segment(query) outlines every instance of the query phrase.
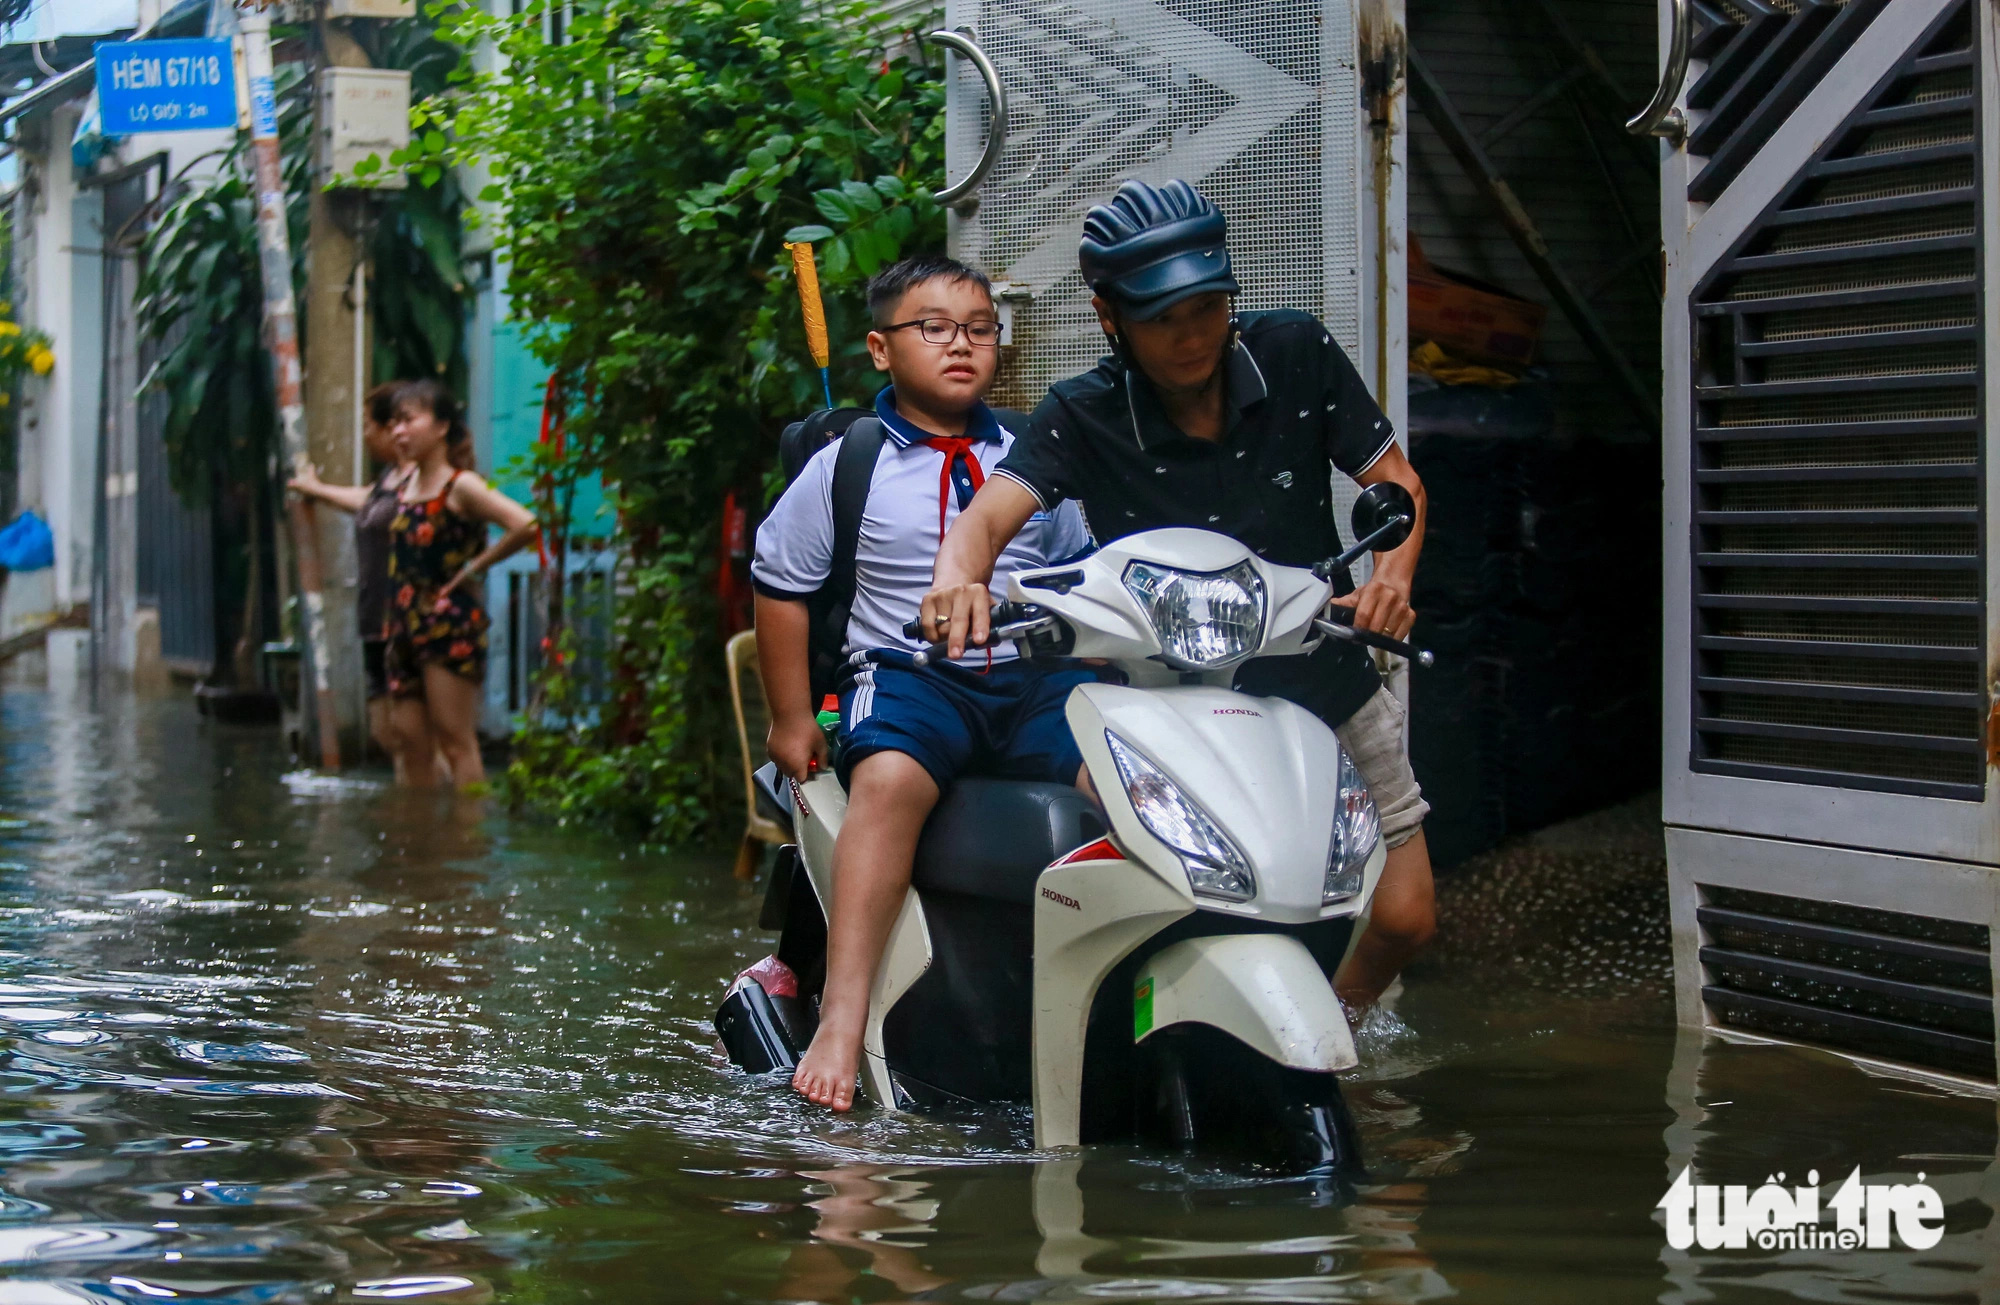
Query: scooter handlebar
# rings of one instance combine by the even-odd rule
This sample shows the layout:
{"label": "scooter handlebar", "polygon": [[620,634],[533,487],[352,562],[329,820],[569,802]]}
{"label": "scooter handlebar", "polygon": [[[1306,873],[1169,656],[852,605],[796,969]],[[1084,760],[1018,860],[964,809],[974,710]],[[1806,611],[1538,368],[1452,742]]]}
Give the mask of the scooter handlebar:
{"label": "scooter handlebar", "polygon": [[[927,667],[935,662],[949,661],[949,643],[945,639],[930,643],[912,655],[912,663],[919,668]],[[903,631],[906,637],[914,639],[922,638],[923,628],[921,621],[913,620],[904,624]],[[968,640],[968,647],[972,646]]]}
{"label": "scooter handlebar", "polygon": [[1371,631],[1353,628],[1352,613],[1348,608],[1331,608],[1331,619],[1316,619],[1314,625],[1326,634],[1348,641],[1384,650],[1405,658],[1422,668],[1430,668],[1436,659],[1430,651],[1418,649],[1408,643]]}
{"label": "scooter handlebar", "polygon": [[[966,648],[987,647],[1032,633],[1034,629],[1053,619],[1033,605],[1003,601],[994,605],[990,615],[988,640],[978,645],[968,639]],[[912,655],[912,662],[918,669],[949,660],[949,641],[941,640],[929,644]],[[920,620],[906,622],[903,628],[905,636],[912,639],[922,638],[924,630]]]}
{"label": "scooter handlebar", "polygon": [[[934,662],[941,662],[949,659],[949,641],[940,640],[931,643],[914,653],[912,659],[914,665],[920,668],[926,667]],[[903,631],[906,637],[914,639],[921,638],[923,633],[923,626],[921,620],[912,620],[904,624]]]}

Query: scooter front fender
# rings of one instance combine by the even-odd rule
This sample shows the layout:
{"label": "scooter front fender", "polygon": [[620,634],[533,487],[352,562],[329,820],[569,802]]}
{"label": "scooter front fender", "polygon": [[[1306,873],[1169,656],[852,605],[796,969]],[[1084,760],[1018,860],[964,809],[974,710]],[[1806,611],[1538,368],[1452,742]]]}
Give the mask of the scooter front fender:
{"label": "scooter front fender", "polygon": [[1262,933],[1196,937],[1175,943],[1147,959],[1134,980],[1134,1038],[1141,1042],[1159,1030],[1188,1022],[1209,1025],[1227,1033],[1273,1061],[1295,1069],[1332,1072],[1353,1068],[1358,1057],[1346,1016],[1322,969],[1299,940],[1284,934]]}
{"label": "scooter front fender", "polygon": [[1039,876],[1034,925],[1033,1100],[1035,1143],[1039,1149],[1080,1144],[1084,1052],[1091,1006],[1101,984],[1115,965],[1159,930],[1196,909],[1184,877],[1175,885],[1152,869],[1103,845],[1101,858],[1087,847],[1058,860]]}

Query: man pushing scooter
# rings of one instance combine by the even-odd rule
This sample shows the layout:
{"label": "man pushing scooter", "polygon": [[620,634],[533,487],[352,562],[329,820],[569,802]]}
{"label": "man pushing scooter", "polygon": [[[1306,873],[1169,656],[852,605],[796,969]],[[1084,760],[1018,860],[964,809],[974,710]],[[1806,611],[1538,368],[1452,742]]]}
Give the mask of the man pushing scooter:
{"label": "man pushing scooter", "polygon": [[[1113,353],[1090,372],[1056,384],[938,548],[932,588],[922,601],[923,634],[949,643],[954,659],[987,639],[994,566],[1023,527],[1070,500],[1081,502],[1098,545],[1144,530],[1186,525],[1231,535],[1274,564],[1305,567],[1342,551],[1331,500],[1331,472],[1336,469],[1365,486],[1391,480],[1411,492],[1417,520],[1406,544],[1375,556],[1372,577],[1358,589],[1338,578],[1355,627],[1403,640],[1412,627],[1411,584],[1423,538],[1424,488],[1350,361],[1320,321],[1298,310],[1234,314],[1231,297],[1239,291],[1226,247],[1224,215],[1184,181],[1158,187],[1132,181],[1087,215],[1078,261]],[[1406,759],[1403,708],[1383,685],[1366,653],[1354,643],[1328,640],[1315,654],[1248,662],[1236,676],[1239,689],[1297,702],[1334,729],[1375,798],[1388,857],[1367,929],[1338,979],[1339,996],[1356,1013],[1373,1004],[1434,930],[1433,884],[1421,823],[1428,809]]]}

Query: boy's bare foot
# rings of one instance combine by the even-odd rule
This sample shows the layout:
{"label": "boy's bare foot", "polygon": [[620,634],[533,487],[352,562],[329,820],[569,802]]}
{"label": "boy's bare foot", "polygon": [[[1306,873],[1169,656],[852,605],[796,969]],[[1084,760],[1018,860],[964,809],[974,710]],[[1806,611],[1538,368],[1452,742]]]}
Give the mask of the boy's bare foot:
{"label": "boy's bare foot", "polygon": [[848,1112],[852,1107],[857,1077],[860,1046],[859,1030],[851,1035],[822,1023],[795,1072],[792,1084],[794,1090],[813,1103],[829,1107],[837,1112]]}

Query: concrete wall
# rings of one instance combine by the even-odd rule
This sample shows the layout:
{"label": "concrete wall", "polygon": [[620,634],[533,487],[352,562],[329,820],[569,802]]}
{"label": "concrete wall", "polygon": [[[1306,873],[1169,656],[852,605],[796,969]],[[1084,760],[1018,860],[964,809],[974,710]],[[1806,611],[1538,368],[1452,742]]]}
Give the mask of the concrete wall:
{"label": "concrete wall", "polygon": [[[95,397],[86,384],[98,375],[91,360],[96,344],[79,345],[93,321],[77,322],[80,287],[95,312],[95,255],[87,252],[96,233],[74,229],[81,203],[66,148],[80,115],[78,105],[61,106],[41,122],[23,125],[24,136],[41,148],[22,152],[23,181],[15,200],[16,310],[22,323],[49,334],[57,363],[48,377],[27,379],[22,397],[18,503],[48,519],[55,538],[56,561],[48,600],[59,610],[87,599],[90,561],[90,479],[93,468]],[[61,141],[61,167],[46,166],[52,141]],[[79,392],[89,394],[88,408],[78,411]]]}
{"label": "concrete wall", "polygon": [[[106,665],[131,670],[140,650],[136,584],[136,532],[138,335],[132,312],[139,267],[129,247],[106,259],[105,192],[75,168],[69,147],[85,105],[77,100],[20,123],[20,184],[14,199],[16,313],[21,324],[49,335],[57,363],[48,377],[26,379],[22,400],[16,494],[19,507],[34,509],[48,521],[55,539],[54,569],[10,577],[0,620],[0,634],[13,632],[90,601],[97,556],[99,489],[104,492],[106,602],[98,626]],[[215,160],[195,161],[226,144],[230,133],[219,131],[136,135],[96,165],[99,174],[164,151],[170,176],[191,164],[190,176],[213,171]],[[109,332],[105,315],[107,274],[111,279]],[[109,454],[104,467],[99,466],[100,437]],[[148,178],[148,196],[157,194],[157,181]]]}

